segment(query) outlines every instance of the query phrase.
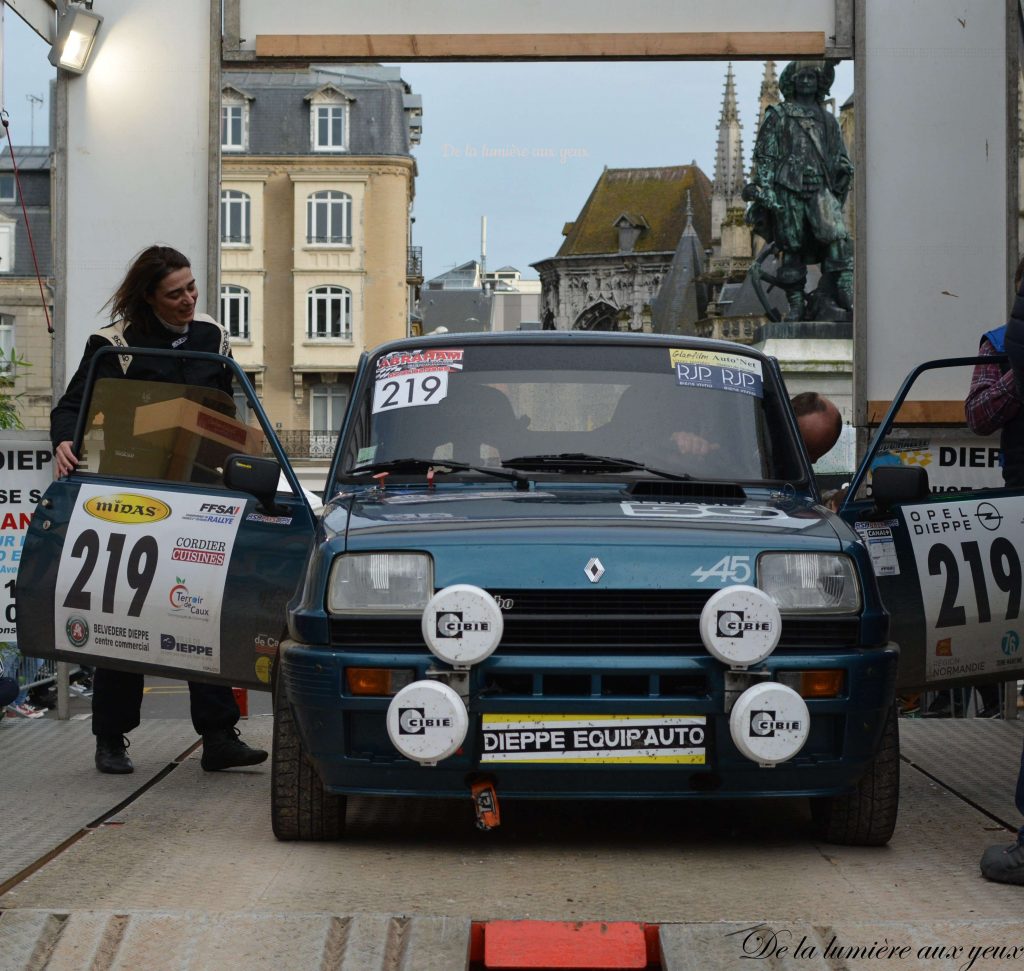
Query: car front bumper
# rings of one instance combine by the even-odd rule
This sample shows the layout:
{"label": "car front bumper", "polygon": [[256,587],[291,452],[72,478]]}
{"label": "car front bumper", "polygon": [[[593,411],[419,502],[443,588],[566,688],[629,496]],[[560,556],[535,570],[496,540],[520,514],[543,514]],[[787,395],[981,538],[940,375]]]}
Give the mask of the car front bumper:
{"label": "car front bumper", "polygon": [[[435,676],[436,660],[424,653],[344,652],[285,641],[282,645],[278,683],[287,693],[304,746],[326,787],[333,792],[448,797],[466,796],[470,783],[483,774],[495,780],[501,796],[517,798],[662,798],[833,795],[850,788],[870,765],[894,697],[898,650],[895,646],[856,649],[842,654],[790,653],[770,656],[750,678],[786,681],[803,670],[842,669],[842,688],[838,697],[806,699],[810,717],[810,733],[801,750],[790,760],[771,767],[758,765],[740,753],[730,736],[726,668],[710,656],[569,658],[550,655],[503,657],[498,653],[471,671],[466,702],[471,723],[464,744],[454,755],[433,766],[422,766],[398,754],[385,729],[389,697],[353,697],[345,691],[346,667],[386,667],[414,671],[417,679]],[[706,745],[702,764],[560,762],[482,762],[482,716],[489,713],[538,716],[691,715],[704,717]]]}

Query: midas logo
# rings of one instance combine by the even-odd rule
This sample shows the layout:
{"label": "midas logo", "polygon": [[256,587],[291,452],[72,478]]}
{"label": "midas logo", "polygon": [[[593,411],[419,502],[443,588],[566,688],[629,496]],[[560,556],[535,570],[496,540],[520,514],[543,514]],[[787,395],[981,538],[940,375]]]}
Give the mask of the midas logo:
{"label": "midas logo", "polygon": [[143,524],[156,522],[167,518],[171,513],[171,508],[161,501],[153,497],[127,493],[104,496],[97,496],[87,501],[84,505],[85,511],[92,516],[106,521],[123,524]]}

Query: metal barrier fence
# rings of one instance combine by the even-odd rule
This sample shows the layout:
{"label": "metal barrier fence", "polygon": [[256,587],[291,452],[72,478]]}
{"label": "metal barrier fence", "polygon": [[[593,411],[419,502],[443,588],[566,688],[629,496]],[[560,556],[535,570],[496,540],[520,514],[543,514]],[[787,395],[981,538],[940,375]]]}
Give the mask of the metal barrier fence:
{"label": "metal barrier fence", "polygon": [[[68,693],[71,682],[88,678],[89,670],[63,662],[23,656],[13,643],[0,642],[0,673],[15,679],[23,692],[37,693],[46,691],[46,707],[53,707],[53,695],[49,692],[56,691],[58,718],[69,718],[68,703]],[[0,708],[0,718],[5,714]],[[38,698],[30,698],[34,702],[38,702]]]}
{"label": "metal barrier fence", "polygon": [[52,659],[44,659],[20,657],[17,672],[17,679],[20,687],[31,689],[55,683],[57,675],[57,661]]}

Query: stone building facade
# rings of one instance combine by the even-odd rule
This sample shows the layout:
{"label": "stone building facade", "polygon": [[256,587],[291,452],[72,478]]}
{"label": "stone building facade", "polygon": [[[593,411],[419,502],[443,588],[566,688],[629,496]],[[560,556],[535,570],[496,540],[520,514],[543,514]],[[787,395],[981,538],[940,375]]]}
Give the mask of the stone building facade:
{"label": "stone building facade", "polygon": [[422,281],[419,261],[410,244],[410,217],[416,168],[410,149],[419,141],[421,105],[394,67],[338,65],[304,71],[224,72],[222,77],[221,274],[220,317],[232,332],[232,350],[283,434],[286,449],[298,456],[324,457],[329,452],[347,404],[353,374],[362,351],[409,333],[410,295]]}
{"label": "stone building facade", "polygon": [[545,329],[623,330],[650,331],[654,329],[653,305],[689,222],[700,239],[710,239],[711,182],[696,163],[672,167],[624,169],[605,169],[576,219],[563,228],[565,239],[556,256],[532,264],[538,272],[542,286],[540,322]]}
{"label": "stone building facade", "polygon": [[[15,147],[12,162],[9,146],[0,151],[0,350],[5,358],[0,363],[0,376],[14,384],[3,387],[5,393],[17,395],[17,414],[27,429],[48,429],[52,398],[51,362],[53,341],[47,327],[47,312],[52,319],[53,294],[50,204],[50,150],[46,147]],[[18,168],[31,235],[31,245],[15,179],[15,161]],[[28,363],[29,367],[17,367],[10,364],[12,350]],[[42,281],[42,288],[36,274],[36,261]]]}

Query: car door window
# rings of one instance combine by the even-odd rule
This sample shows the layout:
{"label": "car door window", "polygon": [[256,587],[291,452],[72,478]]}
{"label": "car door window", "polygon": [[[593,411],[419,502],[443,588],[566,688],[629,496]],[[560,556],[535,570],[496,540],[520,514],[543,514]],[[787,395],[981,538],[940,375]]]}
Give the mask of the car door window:
{"label": "car door window", "polygon": [[190,385],[119,378],[102,378],[95,383],[86,419],[79,472],[116,476],[126,476],[158,482],[195,483],[211,488],[223,488],[222,473],[227,456],[233,453],[263,454],[266,440],[262,430],[237,418],[234,400],[222,391]]}

